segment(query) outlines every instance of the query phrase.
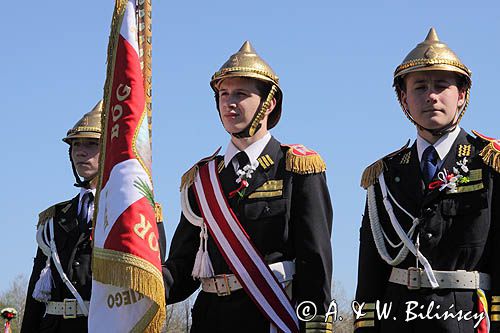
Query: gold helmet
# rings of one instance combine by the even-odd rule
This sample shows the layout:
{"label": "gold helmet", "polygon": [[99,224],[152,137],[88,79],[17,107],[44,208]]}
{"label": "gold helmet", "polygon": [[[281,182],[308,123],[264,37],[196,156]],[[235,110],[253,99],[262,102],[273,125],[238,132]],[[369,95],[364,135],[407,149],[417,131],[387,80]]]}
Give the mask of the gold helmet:
{"label": "gold helmet", "polygon": [[401,97],[401,92],[404,86],[404,76],[409,73],[421,71],[435,71],[437,70],[454,72],[464,79],[466,94],[465,102],[457,119],[457,125],[464,113],[469,102],[470,90],[472,82],[471,77],[472,73],[460,60],[456,54],[444,43],[440,41],[434,28],[431,28],[428,33],[424,41],[418,44],[405,58],[402,63],[395,69],[393,85],[395,87],[398,99],[408,119],[418,126],[419,126],[402,104]]}
{"label": "gold helmet", "polygon": [[[268,95],[260,110],[255,115],[247,129],[239,133],[232,134],[239,137],[244,137],[253,136],[260,127],[260,122],[265,115],[266,110],[273,98],[276,98],[276,106],[268,118],[267,127],[269,129],[273,128],[278,122],[281,116],[282,102],[282,92],[279,86],[279,78],[272,69],[256,52],[249,41],[245,41],[239,51],[231,56],[212,77],[210,84],[217,96],[219,89],[219,85],[222,80],[233,77],[239,77],[256,79],[270,84],[270,90]],[[218,99],[216,95],[217,104]]]}
{"label": "gold helmet", "polygon": [[101,99],[91,111],[85,114],[72,128],[68,130],[66,137],[61,140],[70,145],[69,150],[69,156],[71,163],[73,174],[76,181],[75,186],[80,187],[88,188],[97,181],[97,176],[90,180],[82,180],[78,174],[72,156],[72,145],[71,143],[73,139],[86,138],[99,140],[101,136],[101,115],[103,107],[103,102]]}
{"label": "gold helmet", "polygon": [[72,128],[67,131],[66,137],[62,139],[66,143],[70,144],[72,139],[81,138],[92,138],[99,139],[101,136],[101,115],[103,106],[103,102],[101,99],[94,107],[91,111],[85,114]]}

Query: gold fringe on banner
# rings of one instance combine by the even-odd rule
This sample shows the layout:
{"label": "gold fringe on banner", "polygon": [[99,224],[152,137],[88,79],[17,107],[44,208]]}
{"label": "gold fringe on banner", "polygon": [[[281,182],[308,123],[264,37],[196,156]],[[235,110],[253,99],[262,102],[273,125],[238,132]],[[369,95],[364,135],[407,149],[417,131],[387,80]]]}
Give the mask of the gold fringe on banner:
{"label": "gold fringe on banner", "polygon": [[360,186],[366,189],[370,186],[376,183],[378,178],[380,174],[384,171],[385,167],[383,160],[384,159],[380,159],[369,166],[365,169],[363,173],[361,178],[361,182]]}
{"label": "gold fringe on banner", "polygon": [[300,174],[311,174],[324,172],[326,169],[326,165],[325,163],[319,154],[307,155],[297,155],[293,153],[293,149],[288,149],[286,156],[286,170],[289,171]]}
{"label": "gold fringe on banner", "polygon": [[156,313],[149,323],[147,314],[130,332],[160,332],[163,325],[166,314],[166,306],[163,281],[162,273],[153,265],[149,262],[143,259],[133,255],[107,249],[94,248],[92,267],[93,278],[96,280],[106,284],[111,284],[125,288],[129,288],[138,292],[150,299],[156,304],[148,312],[151,318],[156,311]]}
{"label": "gold fringe on banner", "polygon": [[483,148],[480,153],[480,155],[483,159],[484,163],[491,167],[496,171],[500,173],[500,151],[496,148],[495,147],[494,142],[491,142]]}

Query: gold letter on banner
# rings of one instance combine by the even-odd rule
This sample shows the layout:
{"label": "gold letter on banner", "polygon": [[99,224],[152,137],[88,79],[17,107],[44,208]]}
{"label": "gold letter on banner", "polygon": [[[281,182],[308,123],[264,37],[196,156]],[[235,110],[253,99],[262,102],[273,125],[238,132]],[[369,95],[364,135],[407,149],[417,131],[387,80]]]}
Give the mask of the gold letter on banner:
{"label": "gold letter on banner", "polygon": [[140,214],[141,220],[141,222],[136,224],[134,227],[134,231],[137,236],[144,240],[146,234],[151,228],[152,227],[149,221],[148,222],[144,216],[145,215]]}

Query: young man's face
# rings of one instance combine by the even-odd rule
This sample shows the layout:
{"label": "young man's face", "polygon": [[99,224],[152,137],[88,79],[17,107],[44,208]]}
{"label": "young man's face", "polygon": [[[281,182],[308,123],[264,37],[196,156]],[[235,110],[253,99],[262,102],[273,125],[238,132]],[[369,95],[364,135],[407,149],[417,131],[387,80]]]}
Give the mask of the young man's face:
{"label": "young man's face", "polygon": [[82,138],[71,140],[71,153],[72,159],[78,174],[86,180],[91,180],[97,175],[98,171],[98,165],[100,152],[99,147],[99,143],[98,139]]}
{"label": "young man's face", "polygon": [[409,112],[415,121],[421,126],[428,129],[439,129],[451,123],[458,115],[458,110],[465,102],[465,89],[457,89],[457,78],[456,74],[446,71],[424,71],[410,73],[405,77],[406,91],[402,91],[401,98],[403,105]]}
{"label": "young man's face", "polygon": [[[230,133],[237,133],[243,130],[249,125],[255,114],[260,109],[262,99],[257,88],[256,80],[251,79],[234,77],[236,78],[225,78],[219,85],[219,90],[218,94],[220,114],[224,128]],[[262,127],[266,127],[267,121],[267,114],[261,123]]]}

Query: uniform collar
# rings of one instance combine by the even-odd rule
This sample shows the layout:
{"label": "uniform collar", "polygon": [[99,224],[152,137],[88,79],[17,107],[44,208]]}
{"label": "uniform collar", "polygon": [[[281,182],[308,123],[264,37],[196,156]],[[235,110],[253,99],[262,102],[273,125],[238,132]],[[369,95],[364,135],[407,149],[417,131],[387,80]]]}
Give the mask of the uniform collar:
{"label": "uniform collar", "polygon": [[[266,146],[269,142],[271,138],[271,134],[268,132],[265,136],[248,146],[244,151],[248,156],[249,160],[252,165],[258,163],[257,159],[261,154]],[[226,149],[224,157],[224,164],[226,168],[234,157],[240,150],[230,141]]]}
{"label": "uniform collar", "polygon": [[[458,125],[454,130],[445,134],[438,139],[433,145],[437,152],[439,157],[439,161],[443,161],[450,150],[453,144],[460,133],[461,129]],[[419,135],[417,135],[417,141],[416,139],[417,146],[417,150],[419,161],[421,161],[424,150],[431,145],[431,144],[424,139]]]}

